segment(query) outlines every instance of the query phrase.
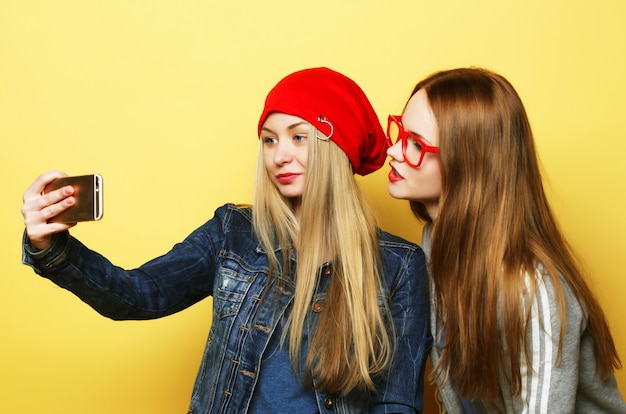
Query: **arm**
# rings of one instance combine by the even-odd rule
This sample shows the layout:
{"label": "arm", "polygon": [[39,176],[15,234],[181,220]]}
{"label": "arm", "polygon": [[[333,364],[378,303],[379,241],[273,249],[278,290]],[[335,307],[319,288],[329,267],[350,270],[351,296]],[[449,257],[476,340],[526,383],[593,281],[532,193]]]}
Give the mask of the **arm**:
{"label": "arm", "polygon": [[73,224],[48,223],[47,220],[73,204],[72,187],[70,186],[43,195],[43,189],[48,183],[65,174],[58,172],[50,172],[41,175],[25,192],[22,210],[26,227],[23,246],[23,262],[58,285],[71,291],[103,315],[115,319],[145,319],[161,317],[182,310],[212,293],[212,283],[216,260],[215,247],[223,233],[218,219],[210,221],[173,248],[170,252],[133,270],[125,270],[114,265],[103,256],[91,250],[69,235],[68,230]]}
{"label": "arm", "polygon": [[35,251],[25,234],[22,261],[33,268],[35,272],[49,279],[59,286],[69,290],[101,314],[112,319],[152,319],[175,313],[199,301],[212,293],[212,284],[216,258],[211,251],[212,241],[208,236],[207,223],[176,245],[166,254],[150,261],[136,269],[128,270],[115,266],[103,256],[89,249],[67,232],[56,234],[45,250]]}
{"label": "arm", "polygon": [[[580,345],[581,336],[585,328],[586,319],[583,310],[565,285],[567,322],[562,340],[563,350],[559,353],[560,332],[562,321],[559,315],[557,299],[549,276],[538,274],[535,297],[531,305],[531,314],[526,339],[531,358],[530,365],[526,364],[526,360],[522,355],[522,392],[520,396],[514,397],[507,408],[507,412],[521,413],[524,409],[528,412],[574,412],[579,377]],[[503,391],[508,390],[510,395],[510,384],[503,384]]]}
{"label": "arm", "polygon": [[[429,328],[428,280],[426,274],[426,266],[423,252],[419,249],[408,251],[402,266],[398,271],[391,287],[390,309],[395,331],[395,354],[384,381],[379,384],[378,391],[372,398],[372,406],[369,412],[376,413],[409,413],[422,412],[423,405],[424,372],[426,360],[432,341]],[[388,280],[392,277],[385,275]],[[388,256],[387,252],[381,253]],[[388,266],[383,267],[388,271]]]}

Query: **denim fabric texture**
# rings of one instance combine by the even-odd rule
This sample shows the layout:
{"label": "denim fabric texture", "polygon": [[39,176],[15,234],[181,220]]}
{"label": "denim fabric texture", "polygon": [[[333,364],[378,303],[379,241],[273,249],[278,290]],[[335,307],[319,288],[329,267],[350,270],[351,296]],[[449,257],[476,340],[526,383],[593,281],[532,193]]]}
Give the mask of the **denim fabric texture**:
{"label": "denim fabric texture", "polygon": [[[288,310],[293,298],[294,287],[291,281],[271,281],[265,299],[261,299],[268,280],[268,261],[253,232],[251,209],[228,204],[217,209],[213,218],[197,229],[163,256],[156,258],[133,270],[124,270],[88,248],[66,232],[56,235],[47,249],[35,251],[24,236],[22,260],[39,274],[72,292],[102,315],[115,320],[138,320],[160,318],[180,311],[209,296],[213,296],[212,323],[193,390],[188,414],[246,413],[255,388],[263,354],[280,319]],[[380,301],[388,304],[395,331],[395,349],[393,361],[387,373],[377,380],[377,393],[355,391],[346,396],[328,395],[320,390],[315,391],[319,413],[421,413],[423,405],[423,374],[427,355],[432,341],[429,329],[428,283],[424,255],[420,247],[382,231],[378,231],[384,278]],[[323,310],[328,280],[332,275],[332,263],[320,267],[319,281],[307,326],[314,332],[319,315]],[[298,259],[292,254],[292,262]]]}

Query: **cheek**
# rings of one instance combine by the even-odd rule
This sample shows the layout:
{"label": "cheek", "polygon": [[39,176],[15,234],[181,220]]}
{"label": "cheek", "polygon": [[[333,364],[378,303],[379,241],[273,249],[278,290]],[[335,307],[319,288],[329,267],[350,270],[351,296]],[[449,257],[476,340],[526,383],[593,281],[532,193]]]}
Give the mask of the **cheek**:
{"label": "cheek", "polygon": [[427,180],[432,188],[434,189],[438,189],[440,191],[442,186],[441,185],[442,180],[441,179],[441,175],[439,167],[437,164],[434,164],[432,169],[430,167],[425,176],[425,180]]}
{"label": "cheek", "polygon": [[265,168],[269,170],[273,164],[273,152],[268,149],[264,149],[262,153],[262,158]]}
{"label": "cheek", "polygon": [[433,163],[429,163],[428,167],[429,177],[434,181],[441,183],[441,173],[440,164],[437,162],[431,162]]}
{"label": "cheek", "polygon": [[438,167],[433,168],[430,166],[423,166],[418,169],[413,169],[410,179],[413,188],[421,192],[425,191],[431,194],[441,194],[441,175]]}
{"label": "cheek", "polygon": [[308,148],[306,147],[302,147],[304,148],[300,148],[296,156],[296,158],[300,164],[304,167],[308,166],[307,165],[308,155]]}

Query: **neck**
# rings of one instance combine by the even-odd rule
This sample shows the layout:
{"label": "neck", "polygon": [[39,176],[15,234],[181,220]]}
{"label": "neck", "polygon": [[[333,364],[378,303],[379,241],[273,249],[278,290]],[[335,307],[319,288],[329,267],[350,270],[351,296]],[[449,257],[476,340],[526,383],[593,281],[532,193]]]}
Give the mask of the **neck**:
{"label": "neck", "polygon": [[432,204],[426,204],[425,206],[428,214],[432,220],[434,222],[435,222],[438,216],[438,211],[439,207],[438,203],[434,203]]}

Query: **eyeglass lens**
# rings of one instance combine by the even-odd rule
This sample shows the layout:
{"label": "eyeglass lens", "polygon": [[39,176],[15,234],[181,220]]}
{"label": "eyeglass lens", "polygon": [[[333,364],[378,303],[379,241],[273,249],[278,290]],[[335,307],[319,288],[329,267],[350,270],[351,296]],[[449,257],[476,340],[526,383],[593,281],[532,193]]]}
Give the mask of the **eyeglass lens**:
{"label": "eyeglass lens", "polygon": [[416,165],[420,162],[422,145],[413,137],[409,136],[403,131],[396,122],[389,122],[389,136],[394,143],[398,142],[399,139],[403,139],[402,146],[404,158],[411,164]]}

